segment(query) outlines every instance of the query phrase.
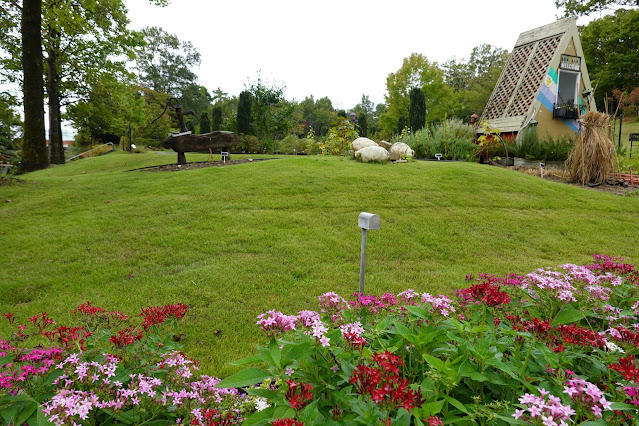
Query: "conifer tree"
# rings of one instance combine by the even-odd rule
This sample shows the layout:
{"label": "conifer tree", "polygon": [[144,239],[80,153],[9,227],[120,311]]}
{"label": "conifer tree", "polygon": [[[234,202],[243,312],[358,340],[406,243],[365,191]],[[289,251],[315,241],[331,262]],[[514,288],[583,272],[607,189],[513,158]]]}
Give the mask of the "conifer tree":
{"label": "conifer tree", "polygon": [[237,116],[237,130],[239,134],[249,135],[251,126],[251,97],[250,92],[244,91],[240,93]]}
{"label": "conifer tree", "polygon": [[413,88],[410,93],[409,123],[409,125],[412,131],[415,132],[423,128],[425,124],[426,116],[426,106],[424,94],[420,88]]}
{"label": "conifer tree", "polygon": [[210,120],[209,119],[208,114],[207,112],[203,112],[200,117],[200,134],[209,133],[211,132]]}
{"label": "conifer tree", "polygon": [[216,131],[220,130],[222,122],[222,108],[219,106],[214,106],[212,110],[212,131]]}

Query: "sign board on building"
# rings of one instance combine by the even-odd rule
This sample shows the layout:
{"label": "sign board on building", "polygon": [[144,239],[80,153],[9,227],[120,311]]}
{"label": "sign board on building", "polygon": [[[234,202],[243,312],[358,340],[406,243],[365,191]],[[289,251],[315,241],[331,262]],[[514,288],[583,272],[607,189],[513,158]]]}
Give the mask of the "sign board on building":
{"label": "sign board on building", "polygon": [[561,59],[560,68],[564,69],[576,71],[580,71],[581,65],[581,58],[577,56],[573,56],[565,54],[561,54]]}

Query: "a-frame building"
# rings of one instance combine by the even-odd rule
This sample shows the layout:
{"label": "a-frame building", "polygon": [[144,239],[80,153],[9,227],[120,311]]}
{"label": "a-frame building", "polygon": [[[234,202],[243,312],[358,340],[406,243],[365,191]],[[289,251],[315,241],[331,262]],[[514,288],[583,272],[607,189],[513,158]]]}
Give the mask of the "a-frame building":
{"label": "a-frame building", "polygon": [[551,24],[521,33],[483,112],[481,120],[489,123],[490,127],[498,129],[503,135],[514,137],[527,126],[537,125],[540,136],[549,135],[555,137],[575,134],[579,129],[577,119],[586,112],[596,110],[592,89],[581,45],[575,18],[571,17],[559,20]]}

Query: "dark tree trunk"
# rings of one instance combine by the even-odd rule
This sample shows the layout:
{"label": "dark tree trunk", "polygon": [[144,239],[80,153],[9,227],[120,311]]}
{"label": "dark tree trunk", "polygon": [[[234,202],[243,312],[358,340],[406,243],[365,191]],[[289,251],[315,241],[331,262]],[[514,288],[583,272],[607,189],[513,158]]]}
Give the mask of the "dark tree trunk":
{"label": "dark tree trunk", "polygon": [[47,71],[47,87],[49,120],[49,138],[50,160],[51,164],[64,164],[65,160],[62,135],[59,89],[58,56],[58,45],[59,33],[54,28],[49,28],[50,46],[48,50]]}
{"label": "dark tree trunk", "polygon": [[41,32],[42,0],[23,0],[21,29],[22,39],[22,62],[24,77],[23,93],[24,97],[24,124],[21,171],[29,171],[45,168],[49,165],[48,154],[45,139],[44,112],[43,63]]}

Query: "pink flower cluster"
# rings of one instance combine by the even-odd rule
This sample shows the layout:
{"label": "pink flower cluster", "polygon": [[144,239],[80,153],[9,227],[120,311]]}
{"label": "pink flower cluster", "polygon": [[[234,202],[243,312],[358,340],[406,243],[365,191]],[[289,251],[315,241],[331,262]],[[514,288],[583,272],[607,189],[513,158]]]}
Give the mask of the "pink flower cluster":
{"label": "pink flower cluster", "polygon": [[452,300],[448,297],[444,295],[440,295],[436,297],[433,296],[428,293],[423,293],[421,297],[422,303],[430,303],[433,308],[433,310],[446,317],[455,312],[455,308],[452,304]]}
{"label": "pink flower cluster", "polygon": [[256,324],[259,325],[266,335],[270,337],[275,337],[287,331],[296,329],[296,325],[298,318],[295,316],[286,315],[278,311],[271,310],[266,313],[258,315],[258,320]]}
{"label": "pink flower cluster", "polygon": [[568,405],[563,405],[560,398],[552,395],[544,389],[537,388],[542,396],[537,396],[527,393],[519,398],[520,403],[527,406],[523,409],[517,409],[513,415],[516,420],[521,419],[530,423],[534,423],[539,419],[544,426],[567,426],[571,416],[577,413]]}
{"label": "pink flower cluster", "polygon": [[[220,380],[210,376],[202,376],[197,380],[193,380],[193,373],[197,368],[192,361],[179,352],[175,351],[164,355],[158,366],[167,373],[161,379],[140,374],[130,374],[124,384],[114,380],[119,364],[118,358],[105,354],[105,362],[83,362],[77,353],[66,358],[59,366],[66,372],[53,383],[59,388],[52,398],[43,404],[43,411],[48,420],[56,425],[69,424],[78,424],[87,419],[92,410],[107,409],[117,413],[138,407],[142,410],[154,409],[154,406],[172,406],[171,411],[179,411],[194,425],[207,424],[204,413],[212,407],[227,405],[231,407],[240,406],[239,402],[249,396],[239,396],[237,389],[224,389],[215,387]],[[239,411],[232,408],[229,415],[233,419],[239,418]],[[83,385],[91,385],[92,392],[81,391]]]}
{"label": "pink flower cluster", "polygon": [[330,316],[331,322],[338,322],[341,318],[341,312],[350,308],[349,304],[340,296],[333,292],[328,292],[318,297],[319,301],[320,312],[328,314]]}
{"label": "pink flower cluster", "polygon": [[20,352],[14,347],[4,340],[0,340],[0,357],[9,356],[14,356],[14,362],[4,364],[0,369],[0,389],[13,389],[15,392],[24,385],[28,384],[30,378],[34,376],[46,374],[62,356],[62,349],[58,347],[42,348],[36,348],[29,351],[24,350]]}
{"label": "pink flower cluster", "polygon": [[587,409],[591,409],[596,418],[601,418],[603,410],[611,410],[611,402],[607,401],[603,392],[595,385],[580,378],[568,380],[566,387],[564,385],[564,393],[568,394],[573,401],[578,405]]}

